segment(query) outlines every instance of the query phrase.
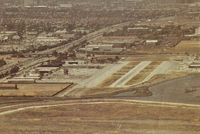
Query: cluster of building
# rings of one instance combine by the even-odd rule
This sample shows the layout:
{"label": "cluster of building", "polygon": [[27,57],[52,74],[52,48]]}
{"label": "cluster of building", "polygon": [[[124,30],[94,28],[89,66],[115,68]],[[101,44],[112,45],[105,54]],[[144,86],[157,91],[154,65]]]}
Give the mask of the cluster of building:
{"label": "cluster of building", "polygon": [[3,43],[1,42],[6,42],[10,40],[13,41],[17,41],[21,39],[22,38],[18,35],[17,31],[1,31],[0,34],[0,42]]}
{"label": "cluster of building", "polygon": [[128,37],[128,36],[126,37],[114,36],[112,37],[103,37],[99,38],[96,40],[89,42],[89,44],[85,46],[86,47],[80,49],[80,50],[90,52],[106,52],[115,53],[119,53],[126,49],[126,48],[130,48],[133,44],[134,46],[134,42],[138,41],[137,38],[136,38],[132,36]]}
{"label": "cluster of building", "polygon": [[82,60],[78,59],[76,60],[67,60],[60,66],[42,66],[40,65],[33,68],[27,72],[23,72],[25,73],[22,75],[17,75],[8,79],[7,82],[10,83],[61,83],[72,82],[73,80],[73,78],[80,79],[82,78],[80,77],[88,77],[89,75],[97,70],[101,69],[106,66],[104,65],[106,64],[94,64],[85,60]]}
{"label": "cluster of building", "polygon": [[14,51],[20,52],[21,51],[25,51],[29,49],[33,51],[35,49],[37,49],[43,46],[47,46],[49,47],[58,45],[60,43],[65,42],[71,40],[75,37],[75,34],[71,33],[67,33],[67,31],[65,30],[58,30],[56,31],[51,33],[47,33],[43,32],[39,34],[36,32],[26,32],[21,38],[17,33],[17,31],[1,31],[0,34],[0,48],[1,48],[0,52],[4,52],[4,53]]}

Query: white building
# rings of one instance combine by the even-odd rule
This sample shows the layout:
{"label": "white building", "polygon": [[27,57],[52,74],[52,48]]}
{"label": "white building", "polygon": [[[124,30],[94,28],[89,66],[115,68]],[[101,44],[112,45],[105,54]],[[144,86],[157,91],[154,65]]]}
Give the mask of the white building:
{"label": "white building", "polygon": [[199,37],[200,33],[200,27],[199,27],[195,29],[195,35],[198,35]]}
{"label": "white building", "polygon": [[158,44],[158,40],[146,40],[146,45],[157,45]]}
{"label": "white building", "polygon": [[128,30],[128,32],[148,32],[149,30],[149,28],[147,27],[130,27],[126,30]]}
{"label": "white building", "polygon": [[59,7],[62,8],[72,8],[74,6],[71,4],[59,4]]}
{"label": "white building", "polygon": [[85,48],[79,49],[82,50],[90,52],[120,52],[124,50],[124,48],[117,48],[113,46],[115,45],[111,44],[96,44],[92,45],[87,45]]}

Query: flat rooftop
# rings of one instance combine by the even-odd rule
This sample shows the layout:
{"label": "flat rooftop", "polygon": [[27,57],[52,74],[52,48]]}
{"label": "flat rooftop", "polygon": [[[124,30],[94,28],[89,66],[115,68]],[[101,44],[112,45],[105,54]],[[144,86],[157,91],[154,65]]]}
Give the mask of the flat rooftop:
{"label": "flat rooftop", "polygon": [[132,43],[138,40],[138,38],[134,36],[109,36],[107,37],[102,37],[95,40],[92,42],[99,43],[107,44],[122,43]]}

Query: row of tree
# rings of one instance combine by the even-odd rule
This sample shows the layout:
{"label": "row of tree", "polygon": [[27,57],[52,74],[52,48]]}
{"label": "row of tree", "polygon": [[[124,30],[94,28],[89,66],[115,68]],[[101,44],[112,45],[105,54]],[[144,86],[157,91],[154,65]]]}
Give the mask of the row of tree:
{"label": "row of tree", "polygon": [[0,59],[0,67],[1,67],[7,64],[5,60],[4,59]]}

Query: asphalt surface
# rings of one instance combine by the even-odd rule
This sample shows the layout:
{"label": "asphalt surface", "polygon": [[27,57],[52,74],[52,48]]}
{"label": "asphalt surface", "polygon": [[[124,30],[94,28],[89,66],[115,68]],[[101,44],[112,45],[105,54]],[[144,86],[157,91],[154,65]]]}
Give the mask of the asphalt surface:
{"label": "asphalt surface", "polygon": [[110,86],[110,87],[114,88],[112,87],[124,87],[127,82],[133,78],[138,74],[146,67],[152,62],[150,61],[144,61],[142,62],[137,65],[135,66],[137,67],[135,67],[123,76]]}
{"label": "asphalt surface", "polygon": [[168,61],[164,61],[157,67],[155,67],[157,68],[153,70],[150,75],[149,75],[144,79],[143,83],[148,81],[154,76],[158,74],[166,74],[171,70],[174,68],[176,68],[176,63],[174,62]]}
{"label": "asphalt surface", "polygon": [[145,94],[143,98],[142,96],[134,97],[136,91],[132,91],[118,94],[116,97],[133,99],[136,100],[154,101],[161,102],[170,102],[177,103],[196,104],[200,104],[200,75],[198,74],[193,74],[195,75],[191,75],[184,77],[175,79],[159,83],[150,87],[148,89],[152,94],[151,96],[147,96],[146,98]]}
{"label": "asphalt surface", "polygon": [[[84,80],[80,83],[74,87],[67,91],[59,95],[59,97],[64,97],[65,95],[72,96],[80,96],[85,92],[91,88],[93,88],[97,86],[102,83],[102,82],[108,78],[113,74],[119,70],[124,66],[128,64],[128,62],[123,62],[121,63],[109,65],[95,73],[95,75],[94,75],[88,79]],[[79,90],[80,89],[82,90]]]}

